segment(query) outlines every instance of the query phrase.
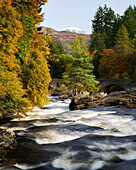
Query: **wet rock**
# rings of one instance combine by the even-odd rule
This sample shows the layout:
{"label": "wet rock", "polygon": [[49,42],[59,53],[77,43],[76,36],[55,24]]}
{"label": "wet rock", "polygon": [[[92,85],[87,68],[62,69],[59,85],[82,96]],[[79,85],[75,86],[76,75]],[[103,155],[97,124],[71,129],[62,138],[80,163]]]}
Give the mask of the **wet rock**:
{"label": "wet rock", "polygon": [[136,108],[136,95],[134,93],[126,94],[128,93],[124,94],[123,94],[119,96],[107,97],[104,103],[105,103],[104,106],[118,106],[119,107],[124,106],[128,108]]}
{"label": "wet rock", "polygon": [[93,94],[89,96],[85,96],[84,98],[84,96],[80,96],[74,97],[71,101],[70,105],[69,106],[70,110],[75,110],[88,108],[86,107],[90,106],[94,107],[100,105],[104,104],[103,103],[103,99],[107,96],[107,93],[106,93],[100,92],[102,93]]}
{"label": "wet rock", "polygon": [[40,108],[44,110],[49,108],[44,106]]}
{"label": "wet rock", "polygon": [[60,100],[64,100],[69,98],[69,95],[67,94],[63,94],[65,95],[61,95],[57,98]]}
{"label": "wet rock", "polygon": [[73,95],[71,90],[58,90],[56,89],[52,94],[52,96],[58,96],[59,101],[60,100],[64,100],[72,97],[72,95]]}
{"label": "wet rock", "polygon": [[11,148],[11,149],[15,148],[16,144],[16,141],[14,132],[6,130],[0,129],[0,146],[6,148]]}
{"label": "wet rock", "polygon": [[6,164],[7,162],[6,156],[7,152],[8,152],[13,149],[15,149],[15,148],[17,144],[14,132],[6,130],[0,129],[0,166]]}
{"label": "wet rock", "polygon": [[128,108],[136,108],[136,93],[132,92],[128,93],[124,91],[120,91],[122,92],[114,92],[108,95],[102,92],[97,94],[84,97],[81,96],[75,97],[71,100],[71,102],[69,106],[70,110],[72,110],[85,109],[89,107],[106,106],[106,107],[109,106],[121,107],[124,106]]}
{"label": "wet rock", "polygon": [[127,93],[124,91],[114,91],[116,92],[112,92],[107,95],[109,97],[115,96],[119,96]]}

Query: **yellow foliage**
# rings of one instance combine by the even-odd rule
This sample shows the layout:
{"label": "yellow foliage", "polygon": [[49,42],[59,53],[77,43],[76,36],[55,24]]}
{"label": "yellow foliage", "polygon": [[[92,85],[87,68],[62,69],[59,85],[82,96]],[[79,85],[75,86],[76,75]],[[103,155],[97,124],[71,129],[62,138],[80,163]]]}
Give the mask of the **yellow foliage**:
{"label": "yellow foliage", "polygon": [[[49,91],[48,89],[51,79],[50,75],[46,58],[49,51],[48,45],[47,41],[45,41],[44,37],[37,35],[36,36],[32,42],[31,56],[30,57],[28,62],[30,66],[29,75],[26,75],[26,76],[28,80],[27,86],[29,99],[32,101],[33,105],[38,105],[36,106],[42,107],[43,105],[48,103],[48,97]],[[46,46],[46,51],[44,47],[44,46]],[[41,46],[38,45],[39,42]]]}
{"label": "yellow foliage", "polygon": [[14,72],[5,71],[1,69],[0,70],[0,89],[0,114],[1,118],[4,114],[15,114],[15,113],[19,115],[20,112],[24,112],[28,110],[28,105],[29,107],[30,103],[26,97],[24,97],[26,94],[22,84],[19,79],[17,74]]}

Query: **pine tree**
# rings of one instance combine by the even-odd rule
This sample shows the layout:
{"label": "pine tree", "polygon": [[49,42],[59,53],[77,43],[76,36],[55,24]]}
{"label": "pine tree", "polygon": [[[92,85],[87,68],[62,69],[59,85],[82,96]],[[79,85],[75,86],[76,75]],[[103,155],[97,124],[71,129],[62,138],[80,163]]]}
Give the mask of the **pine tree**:
{"label": "pine tree", "polygon": [[124,11],[123,20],[122,18],[124,26],[126,27],[130,35],[129,34],[130,38],[134,38],[134,37],[136,33],[136,9],[135,5],[133,9],[132,6],[129,6],[125,12]]}
{"label": "pine tree", "polygon": [[121,55],[125,57],[129,54],[131,54],[133,51],[133,46],[130,41],[129,36],[129,34],[125,26],[123,24],[119,30],[118,30],[115,41],[115,46],[116,52],[117,52]]}
{"label": "pine tree", "polygon": [[116,29],[115,29],[118,23],[117,21],[117,17],[114,12],[110,7],[109,9],[106,5],[102,8],[103,7],[99,7],[94,17],[94,21],[93,19],[92,22],[93,31],[97,33],[101,33],[101,34],[105,33],[105,42],[106,48],[110,48],[114,46],[114,38]]}
{"label": "pine tree", "polygon": [[104,32],[103,28],[104,22],[104,11],[102,7],[99,7],[97,10],[97,11],[94,17],[94,21],[93,19],[92,22],[93,31],[99,33],[97,32],[103,33]]}
{"label": "pine tree", "polygon": [[96,50],[99,51],[101,51],[106,48],[104,37],[104,35],[100,33],[93,32],[91,36],[90,44],[90,48],[89,49],[90,53],[91,53]]}
{"label": "pine tree", "polygon": [[87,47],[85,41],[83,37],[79,36],[80,37],[76,37],[74,41],[73,41],[72,54],[71,62],[67,68],[65,73],[64,74],[63,78],[68,81],[65,81],[70,83],[71,90],[72,89],[73,89],[74,95],[78,95],[78,93],[82,91],[87,90],[93,86],[95,84],[97,84],[97,81],[95,81],[95,77],[92,73],[93,70],[92,59],[90,56],[89,52],[87,49]]}

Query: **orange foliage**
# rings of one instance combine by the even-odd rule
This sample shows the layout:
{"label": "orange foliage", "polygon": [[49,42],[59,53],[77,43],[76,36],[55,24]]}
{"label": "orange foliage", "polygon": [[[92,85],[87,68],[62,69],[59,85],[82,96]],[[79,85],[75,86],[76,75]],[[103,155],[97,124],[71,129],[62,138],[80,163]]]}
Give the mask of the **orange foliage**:
{"label": "orange foliage", "polygon": [[100,64],[98,70],[101,78],[121,78],[122,74],[126,71],[127,67],[126,59],[123,57],[119,55],[112,49],[106,49],[104,50],[99,54],[103,57],[100,60]]}
{"label": "orange foliage", "polygon": [[[15,0],[0,0],[0,88],[0,114],[12,114],[21,112],[25,113],[27,106],[31,105],[30,100],[35,105],[41,106],[47,102],[48,87],[51,79],[50,76],[48,66],[46,59],[50,55],[50,51],[48,47],[48,43],[49,39],[48,37],[35,34],[36,32],[35,25],[43,20],[43,14],[40,14],[41,5],[44,5],[47,0],[25,0],[21,1]],[[27,23],[27,25],[24,24]]]}

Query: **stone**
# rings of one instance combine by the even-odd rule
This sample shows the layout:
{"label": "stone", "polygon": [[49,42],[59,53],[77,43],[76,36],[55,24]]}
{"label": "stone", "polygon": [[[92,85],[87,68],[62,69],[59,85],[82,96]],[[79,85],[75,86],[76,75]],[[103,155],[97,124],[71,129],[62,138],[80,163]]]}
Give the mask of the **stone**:
{"label": "stone", "polygon": [[6,148],[11,148],[11,149],[15,148],[15,147],[17,143],[16,144],[15,133],[14,132],[7,130],[0,129],[0,146]]}
{"label": "stone", "polygon": [[128,93],[124,91],[120,91],[122,92],[113,92],[112,94],[108,95],[102,92],[101,93],[93,94],[89,96],[84,97],[80,96],[74,97],[71,101],[70,105],[69,106],[70,110],[73,110],[84,109],[88,107],[94,107],[103,106],[108,107],[106,106],[120,107],[125,106],[123,107],[132,108],[136,108],[136,93],[132,92]]}
{"label": "stone", "polygon": [[90,106],[94,107],[98,106],[98,103],[101,105],[102,101],[100,102],[98,102],[101,98],[101,100],[103,99],[108,95],[102,92],[99,93],[90,95],[91,96],[79,96],[81,95],[72,98],[71,102],[69,106],[70,110],[75,110],[88,108],[86,107]]}

